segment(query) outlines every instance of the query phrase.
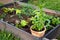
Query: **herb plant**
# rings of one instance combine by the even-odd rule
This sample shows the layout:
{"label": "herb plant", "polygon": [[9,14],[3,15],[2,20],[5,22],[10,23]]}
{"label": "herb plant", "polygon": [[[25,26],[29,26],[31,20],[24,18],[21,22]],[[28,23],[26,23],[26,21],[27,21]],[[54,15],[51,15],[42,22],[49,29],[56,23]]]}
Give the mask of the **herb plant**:
{"label": "herb plant", "polygon": [[[34,11],[35,15],[35,16],[31,18],[33,26],[32,27],[33,30],[41,31],[44,27],[45,26],[47,27],[50,26],[50,22],[52,22],[48,19],[50,19],[54,16],[48,17],[50,16],[46,14],[43,10],[43,5],[39,5],[40,10],[41,11],[37,10]],[[47,23],[44,22],[48,21],[47,22]],[[46,24],[47,25],[45,25],[45,24]]]}
{"label": "herb plant", "polygon": [[37,14],[33,17],[32,18],[32,25],[33,23],[32,29],[38,31],[42,30],[44,26],[44,22],[41,14],[41,17],[40,14],[42,12],[34,12]]}

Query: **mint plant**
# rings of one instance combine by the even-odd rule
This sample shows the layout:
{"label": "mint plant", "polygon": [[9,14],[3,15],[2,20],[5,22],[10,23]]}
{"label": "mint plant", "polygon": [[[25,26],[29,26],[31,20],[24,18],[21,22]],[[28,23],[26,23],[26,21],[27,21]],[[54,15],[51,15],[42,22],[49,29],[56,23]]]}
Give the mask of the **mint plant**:
{"label": "mint plant", "polygon": [[[40,10],[37,10],[33,11],[35,14],[36,15],[31,18],[33,26],[32,27],[33,30],[41,31],[44,27],[44,25],[46,27],[50,26],[50,22],[49,18],[50,20],[53,16],[50,17],[50,16],[46,14],[43,10],[43,5],[39,5]],[[47,21],[46,26],[45,24],[46,20]]]}
{"label": "mint plant", "polygon": [[[33,26],[32,27],[33,30],[40,31],[44,28],[44,20],[42,16],[43,16],[41,11],[39,12],[35,12],[36,14],[33,18],[32,16],[32,20],[31,18]],[[41,13],[41,14],[40,15],[40,13]]]}
{"label": "mint plant", "polygon": [[20,9],[16,9],[16,16],[17,14],[19,18],[23,17],[21,15],[21,10]]}

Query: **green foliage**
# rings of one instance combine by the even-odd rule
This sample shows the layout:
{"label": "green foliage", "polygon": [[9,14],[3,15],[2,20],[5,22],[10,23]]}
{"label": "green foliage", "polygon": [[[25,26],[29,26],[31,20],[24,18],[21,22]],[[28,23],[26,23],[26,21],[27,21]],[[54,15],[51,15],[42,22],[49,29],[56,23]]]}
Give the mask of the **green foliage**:
{"label": "green foliage", "polygon": [[54,28],[52,27],[50,25],[46,27],[47,32],[48,31]]}
{"label": "green foliage", "polygon": [[[35,15],[36,16],[32,17],[31,21],[32,19],[32,25],[33,23],[32,29],[35,30],[39,31],[43,29],[44,26],[46,26],[47,30],[53,28],[52,26],[51,28],[51,26],[60,24],[60,20],[59,22],[60,18],[59,17],[55,18],[55,16],[48,15],[43,12],[43,7],[45,4],[40,5],[39,3],[38,6],[40,9],[40,11],[36,10],[34,11]],[[50,21],[50,19],[51,19],[51,20]],[[54,25],[51,25],[52,24]]]}
{"label": "green foliage", "polygon": [[39,31],[43,29],[45,25],[47,28],[49,26],[50,27],[51,20],[48,20],[53,18],[53,16],[49,15],[47,15],[43,10],[44,3],[43,5],[42,5],[38,5],[38,6],[40,9],[40,11],[37,10],[33,11],[35,14],[35,16],[31,18],[33,26],[32,27],[33,30],[35,30]]}
{"label": "green foliage", "polygon": [[26,26],[28,22],[24,20],[21,20],[21,26]]}
{"label": "green foliage", "polygon": [[0,15],[0,19],[2,19],[7,15],[4,13]]}
{"label": "green foliage", "polygon": [[32,18],[32,25],[33,23],[32,29],[39,31],[43,29],[44,27],[44,18],[41,16],[43,16],[42,13],[44,12],[41,11],[39,12],[35,12],[36,15],[33,17]]}
{"label": "green foliage", "polygon": [[[36,10],[31,7],[26,6],[28,7],[24,7],[20,10],[21,9],[9,8],[3,8],[4,13],[0,16],[0,19],[5,17],[6,14],[5,13],[9,12],[13,12],[15,9],[16,13],[16,16],[17,14],[20,19],[22,17],[21,14],[25,14],[27,16],[32,16],[31,21],[32,19],[32,25],[33,23],[32,29],[37,30],[39,31],[43,29],[43,28],[45,25],[47,29],[50,29],[50,26],[51,24],[56,25],[60,24],[60,20],[59,22],[60,18],[58,17],[56,18],[53,16],[45,14],[44,10],[43,12],[43,6],[46,4],[40,4],[42,5],[38,4],[38,6],[40,9],[41,10]],[[18,24],[16,24],[16,27],[21,28],[25,27],[27,24],[28,23],[24,20],[20,20],[22,21]],[[50,21],[50,19],[51,19],[51,20]]]}
{"label": "green foliage", "polygon": [[6,7],[2,8],[2,10],[6,13],[9,11],[8,8],[4,8]]}
{"label": "green foliage", "polygon": [[42,11],[42,6],[41,8],[39,4],[40,11],[36,10],[34,11],[35,15],[35,16],[31,18],[33,26],[32,27],[33,30],[41,31],[44,27],[44,23],[46,19],[44,18],[45,16],[45,12]]}
{"label": "green foliage", "polygon": [[16,14],[20,14],[21,12],[21,10],[17,9],[16,10]]}
{"label": "green foliage", "polygon": [[16,11],[16,16],[17,14],[20,19],[21,15],[21,10],[19,9],[12,8],[8,8],[4,7],[3,9],[4,13],[12,12],[11,13],[14,11]]}
{"label": "green foliage", "polygon": [[25,14],[26,16],[30,16],[34,15],[33,11],[35,10],[31,7],[26,6],[28,7],[23,7],[22,10],[22,14]]}
{"label": "green foliage", "polygon": [[13,8],[7,8],[8,11],[12,12],[16,9]]}
{"label": "green foliage", "polygon": [[36,5],[41,4],[45,4],[45,6],[43,7],[47,8],[60,11],[60,0],[29,0],[29,3]]}
{"label": "green foliage", "polygon": [[12,33],[8,32],[4,31],[6,30],[1,31],[0,29],[0,40],[20,40],[20,39],[15,37]]}
{"label": "green foliage", "polygon": [[52,24],[56,25],[60,24],[60,18],[58,17],[54,17],[52,20]]}
{"label": "green foliage", "polygon": [[21,23],[17,24],[17,22],[15,26],[18,28],[22,28],[23,27],[19,24]]}
{"label": "green foliage", "polygon": [[2,6],[4,4],[0,2],[0,6]]}
{"label": "green foliage", "polygon": [[49,15],[45,14],[45,19],[47,19],[45,22],[45,26],[48,27],[46,26],[50,26],[51,20],[49,19],[53,19],[54,16]]}
{"label": "green foliage", "polygon": [[21,10],[20,9],[16,9],[16,16],[17,14],[20,19],[21,17]]}
{"label": "green foliage", "polygon": [[12,8],[8,8],[4,7],[3,10],[6,14],[8,12],[12,12],[16,9]]}
{"label": "green foliage", "polygon": [[20,28],[24,28],[28,23],[28,22],[24,20],[20,20],[22,21],[18,24],[16,22],[16,27]]}
{"label": "green foliage", "polygon": [[16,13],[16,14],[20,14],[21,12],[21,10],[19,9],[12,8],[8,8],[4,7],[3,10],[3,11],[7,13],[8,12],[13,12],[15,9]]}

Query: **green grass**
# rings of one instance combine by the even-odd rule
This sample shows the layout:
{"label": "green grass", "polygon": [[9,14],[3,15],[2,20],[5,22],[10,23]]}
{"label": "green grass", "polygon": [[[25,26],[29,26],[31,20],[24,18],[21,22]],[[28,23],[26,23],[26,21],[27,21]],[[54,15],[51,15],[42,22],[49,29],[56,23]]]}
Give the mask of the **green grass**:
{"label": "green grass", "polygon": [[60,11],[60,0],[30,0],[29,3],[31,3],[37,5],[39,1],[40,1],[40,4],[45,4],[45,6],[43,7],[47,8]]}
{"label": "green grass", "polygon": [[0,2],[0,6],[2,6],[4,4]]}
{"label": "green grass", "polygon": [[20,39],[16,37],[11,33],[4,30],[2,32],[0,29],[0,40],[20,40]]}

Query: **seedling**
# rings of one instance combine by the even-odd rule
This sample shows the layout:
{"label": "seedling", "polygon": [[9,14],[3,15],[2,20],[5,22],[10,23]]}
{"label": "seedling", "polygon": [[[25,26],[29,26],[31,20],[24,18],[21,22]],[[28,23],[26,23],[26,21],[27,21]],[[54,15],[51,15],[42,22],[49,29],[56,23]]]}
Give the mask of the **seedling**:
{"label": "seedling", "polygon": [[26,26],[28,22],[24,20],[21,20],[21,26]]}

